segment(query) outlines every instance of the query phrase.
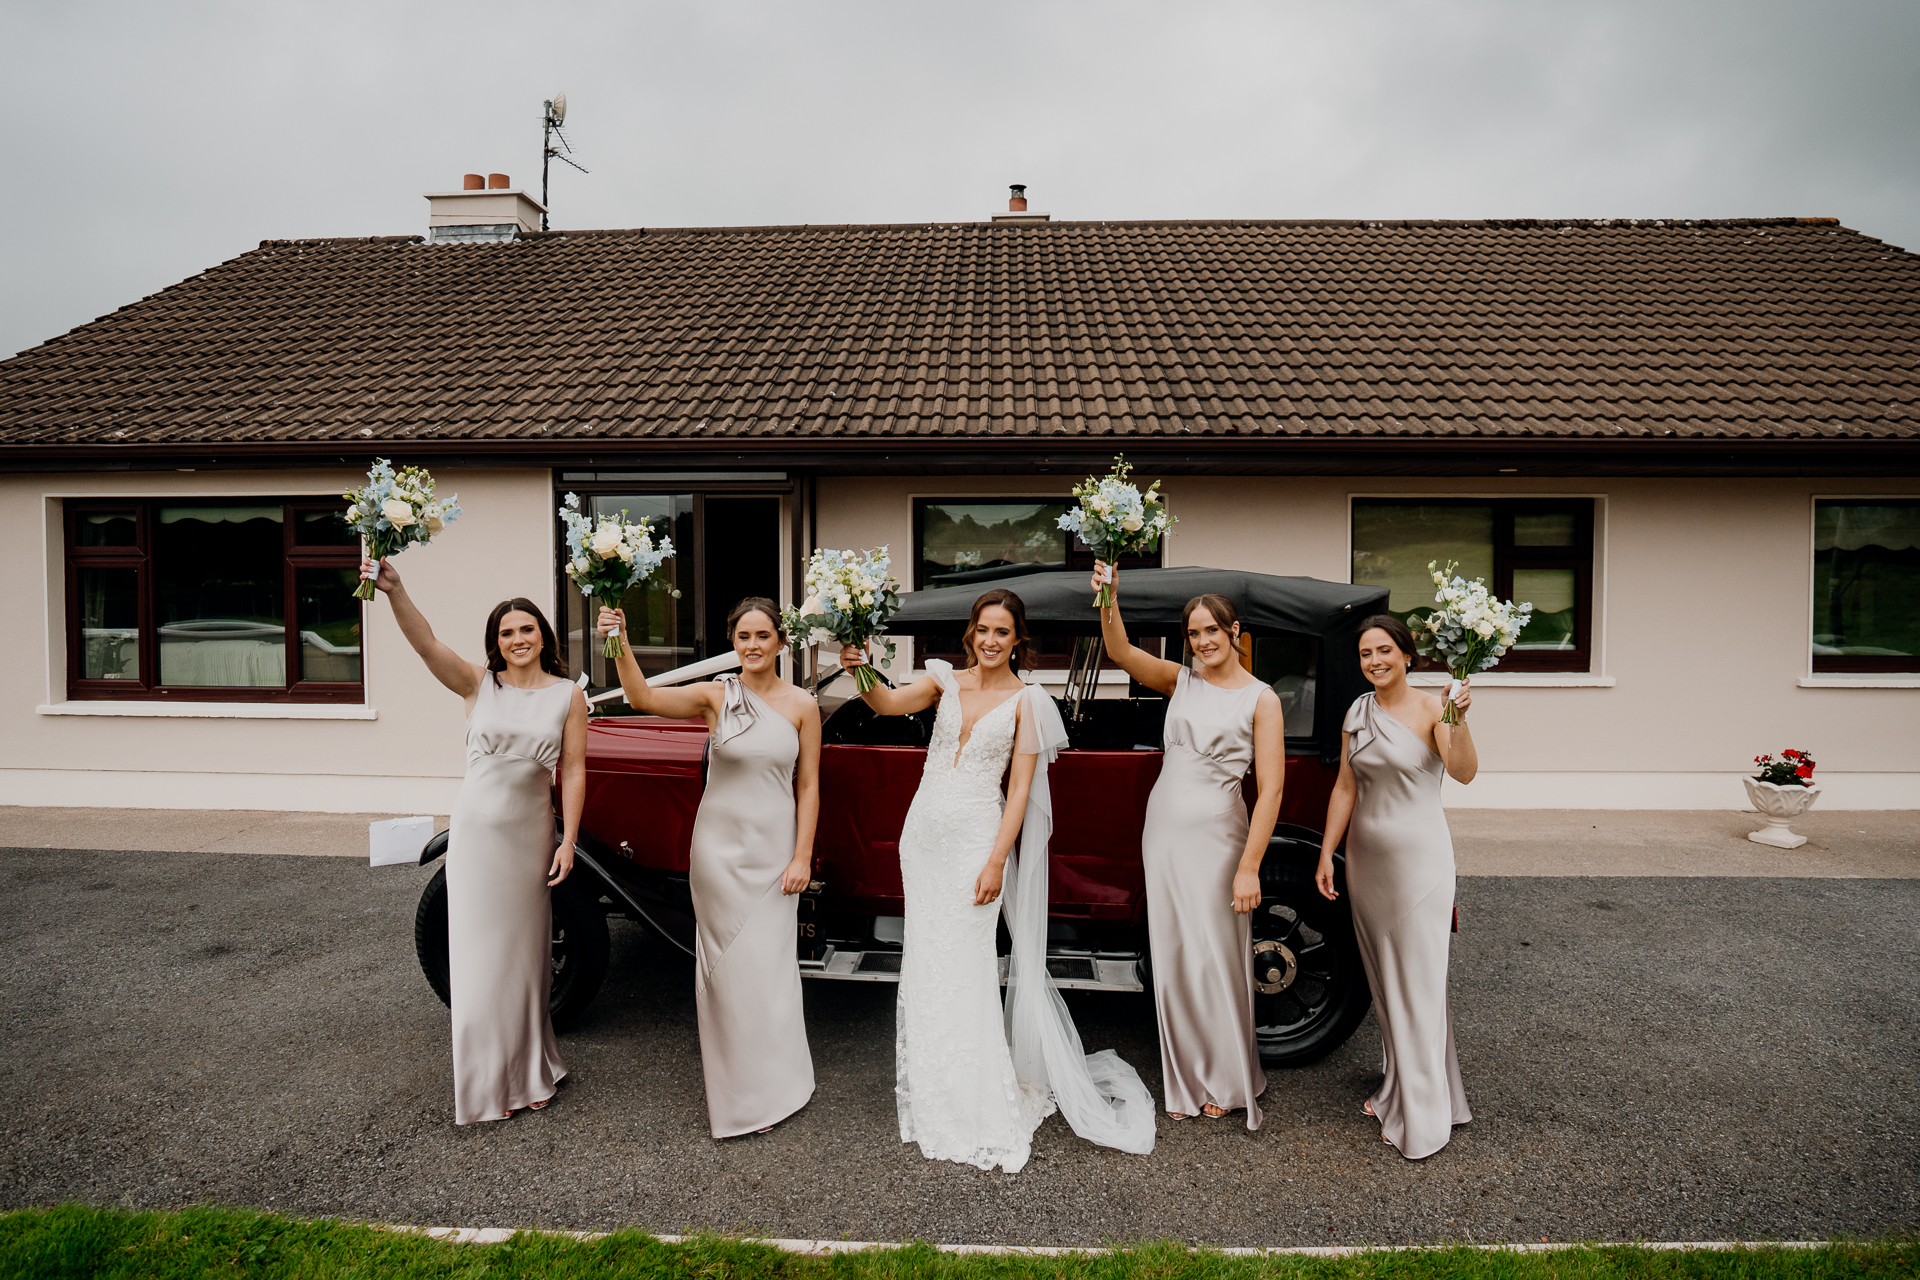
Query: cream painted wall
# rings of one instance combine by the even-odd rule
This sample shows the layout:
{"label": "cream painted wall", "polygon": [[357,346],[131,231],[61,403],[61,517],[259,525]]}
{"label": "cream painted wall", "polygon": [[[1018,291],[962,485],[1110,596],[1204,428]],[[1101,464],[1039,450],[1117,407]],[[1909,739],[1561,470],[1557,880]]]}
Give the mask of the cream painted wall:
{"label": "cream painted wall", "polygon": [[[1920,688],[1802,687],[1809,665],[1812,497],[1920,493],[1920,481],[1610,480],[1606,481],[1175,477],[1163,485],[1179,523],[1166,545],[1166,563],[1349,579],[1349,497],[1361,494],[1583,495],[1597,497],[1595,591],[1598,634],[1594,675],[1581,688],[1495,673],[1485,678],[1474,711],[1484,770],[1471,789],[1449,784],[1448,804],[1494,807],[1747,808],[1738,780],[1752,755],[1793,745],[1811,749],[1821,764],[1822,808],[1920,808]],[[818,539],[826,547],[892,545],[904,575],[912,554],[911,499],[915,496],[1065,495],[1076,477],[822,478],[818,488]]]}
{"label": "cream painted wall", "polygon": [[[365,606],[366,707],[283,707],[243,704],[215,707],[211,716],[56,714],[90,708],[65,702],[62,498],[337,494],[361,478],[350,470],[294,472],[174,472],[0,477],[0,536],[8,546],[42,552],[0,559],[0,581],[14,600],[46,601],[47,628],[38,645],[0,676],[0,804],[321,810],[340,812],[448,812],[464,767],[462,702],[432,679],[398,632],[383,597]],[[552,611],[554,564],[551,473],[543,469],[437,470],[440,493],[458,493],[465,515],[434,544],[409,550],[395,562],[438,635],[478,661],[486,612],[504,596],[525,595]]]}

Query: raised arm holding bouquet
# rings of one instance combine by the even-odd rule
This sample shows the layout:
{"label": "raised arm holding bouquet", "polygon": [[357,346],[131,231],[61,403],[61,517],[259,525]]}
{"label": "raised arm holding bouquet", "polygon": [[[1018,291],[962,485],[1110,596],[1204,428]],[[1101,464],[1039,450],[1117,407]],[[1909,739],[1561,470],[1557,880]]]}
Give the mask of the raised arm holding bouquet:
{"label": "raised arm holding bouquet", "polygon": [[1096,608],[1105,609],[1113,605],[1113,566],[1121,556],[1153,551],[1175,520],[1166,510],[1156,482],[1143,494],[1127,480],[1132,467],[1118,454],[1112,471],[1104,477],[1087,477],[1072,492],[1080,504],[1059,518],[1057,526],[1078,536],[1108,568],[1096,593]]}
{"label": "raised arm holding bouquet", "polygon": [[351,504],[342,515],[343,520],[363,538],[364,554],[377,566],[373,572],[364,572],[353,594],[358,600],[372,600],[375,594],[374,574],[380,561],[412,544],[427,542],[462,514],[455,494],[442,501],[435,496],[435,482],[427,470],[407,465],[396,473],[387,459],[378,459],[368,474],[368,483],[359,489],[345,492],[342,496]]}
{"label": "raised arm holding bouquet", "polygon": [[[628,520],[625,512],[597,519],[581,513],[578,494],[569,493],[558,513],[566,526],[567,576],[583,591],[605,608],[618,610],[628,590],[652,577],[675,552],[671,539],[663,534],[656,540],[648,523]],[[617,658],[625,651],[620,631],[608,631],[602,653],[609,658]],[[682,593],[669,587],[669,593],[676,598]]]}
{"label": "raised arm holding bouquet", "polygon": [[1436,610],[1407,619],[1420,655],[1444,661],[1452,677],[1440,722],[1449,725],[1461,724],[1461,711],[1455,700],[1462,680],[1480,671],[1495,667],[1531,620],[1532,604],[1495,600],[1482,580],[1466,581],[1454,574],[1455,562],[1450,561],[1443,567],[1428,563],[1436,588]]}
{"label": "raised arm holding bouquet", "polygon": [[[863,656],[872,642],[884,636],[886,624],[899,608],[898,583],[891,577],[888,547],[861,552],[820,548],[812,554],[804,580],[808,598],[799,606],[783,610],[781,624],[797,645],[835,642],[861,650]],[[879,686],[880,677],[863,661],[852,668],[857,688],[862,695]],[[895,652],[895,644],[886,642],[883,665],[890,664]]]}

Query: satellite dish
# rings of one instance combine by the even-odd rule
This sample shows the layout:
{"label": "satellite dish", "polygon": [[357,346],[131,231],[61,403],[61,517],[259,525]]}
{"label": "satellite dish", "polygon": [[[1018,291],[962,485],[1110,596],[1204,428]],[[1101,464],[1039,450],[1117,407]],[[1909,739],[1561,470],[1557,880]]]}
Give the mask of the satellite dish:
{"label": "satellite dish", "polygon": [[553,115],[556,123],[563,123],[566,115],[566,96],[564,92],[557,92],[552,99]]}

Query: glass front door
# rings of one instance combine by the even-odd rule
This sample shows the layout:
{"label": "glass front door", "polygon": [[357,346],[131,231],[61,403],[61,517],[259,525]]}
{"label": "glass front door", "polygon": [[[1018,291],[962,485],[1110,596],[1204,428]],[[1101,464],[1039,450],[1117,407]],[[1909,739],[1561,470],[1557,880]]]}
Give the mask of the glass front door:
{"label": "glass front door", "polygon": [[[676,554],[664,564],[657,582],[636,587],[623,600],[630,640],[642,673],[651,677],[727,650],[725,617],[739,598],[758,595],[781,603],[781,500],[778,496],[710,495],[695,493],[602,493],[582,496],[596,519],[625,512],[629,521],[643,521],[672,538]],[[562,575],[560,581],[568,657],[572,670],[589,672],[589,686],[598,692],[618,684],[613,663],[602,655],[603,641],[593,630],[598,608]],[[596,712],[618,714],[626,709],[618,698],[597,705]]]}

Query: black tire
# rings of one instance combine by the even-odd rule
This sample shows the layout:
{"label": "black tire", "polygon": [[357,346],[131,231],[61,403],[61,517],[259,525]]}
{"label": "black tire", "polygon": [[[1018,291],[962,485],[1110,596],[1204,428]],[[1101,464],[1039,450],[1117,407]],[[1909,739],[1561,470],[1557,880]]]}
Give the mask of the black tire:
{"label": "black tire", "polygon": [[1262,869],[1263,900],[1252,921],[1255,992],[1255,1034],[1263,1062],[1276,1066],[1299,1066],[1318,1060],[1344,1043],[1359,1025],[1370,1007],[1370,992],[1353,933],[1345,896],[1343,874],[1337,877],[1342,897],[1331,903],[1321,896],[1308,878],[1285,866]]}
{"label": "black tire", "polygon": [[[569,1026],[590,1004],[605,977],[609,962],[609,934],[599,894],[579,872],[551,892],[553,914],[552,981],[548,1010],[557,1031]],[[415,929],[416,953],[424,976],[442,1004],[450,1004],[447,896],[444,866],[436,871],[424,890],[416,908]]]}

